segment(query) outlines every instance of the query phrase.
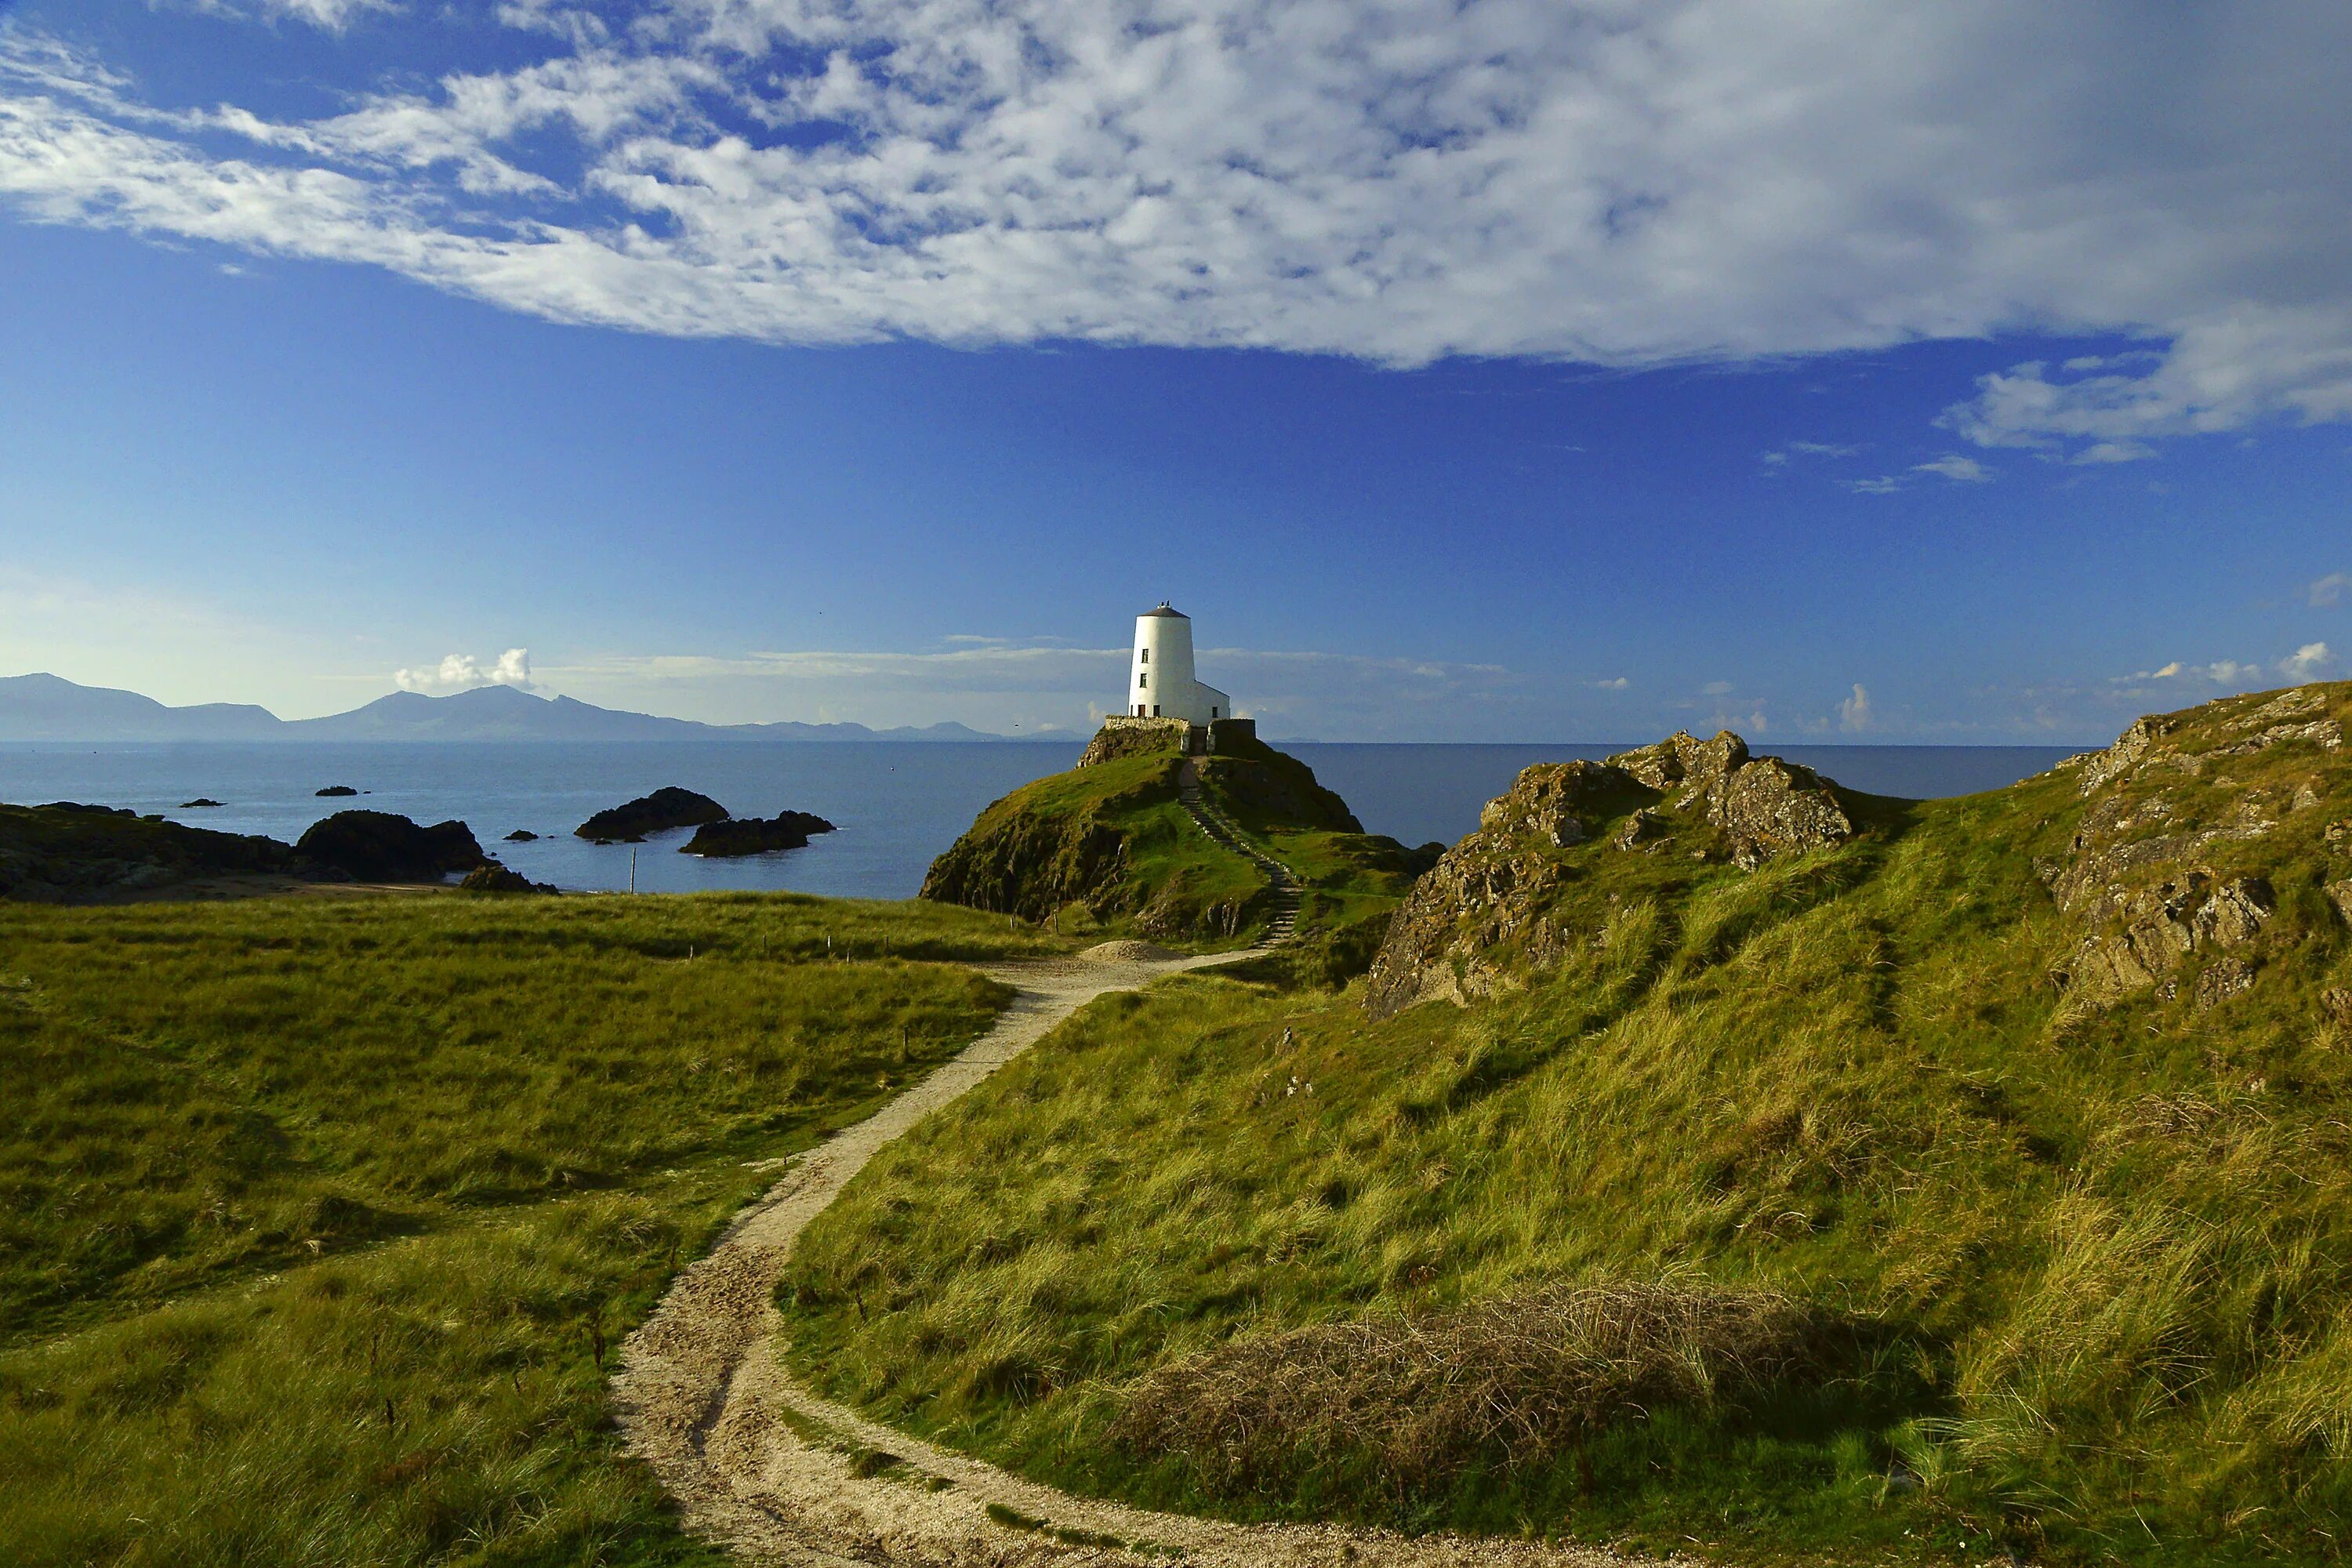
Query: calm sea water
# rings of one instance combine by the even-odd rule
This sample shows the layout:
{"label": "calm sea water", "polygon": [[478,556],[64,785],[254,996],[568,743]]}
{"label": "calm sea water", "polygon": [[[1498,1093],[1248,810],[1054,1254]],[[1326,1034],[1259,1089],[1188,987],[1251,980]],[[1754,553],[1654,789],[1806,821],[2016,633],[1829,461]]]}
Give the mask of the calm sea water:
{"label": "calm sea water", "polygon": [[[64,798],[162,814],[192,825],[293,840],[314,821],[347,805],[400,813],[425,823],[461,818],[491,852],[525,876],[572,889],[621,889],[631,885],[632,847],[595,847],[570,835],[592,813],[670,784],[711,795],[739,816],[771,816],[786,807],[818,812],[841,829],[789,853],[717,861],[677,853],[686,833],[655,837],[635,849],[635,883],[641,890],[786,889],[844,897],[903,898],[914,895],[928,866],[988,804],[1024,784],[1070,766],[1079,748],[1046,742],[748,744],[66,744],[0,742],[0,800],[26,805]],[[1286,747],[1347,799],[1369,829],[1412,844],[1456,838],[1475,828],[1479,808],[1531,763],[1603,756],[1622,746],[1296,744]],[[1926,799],[1996,788],[2045,769],[2071,752],[2067,747],[1776,747],[1778,752],[1864,791]],[[334,784],[369,792],[355,801],[319,800],[313,792]],[[204,795],[225,803],[219,809],[180,810],[180,802]],[[536,843],[499,843],[515,827],[543,835]]]}

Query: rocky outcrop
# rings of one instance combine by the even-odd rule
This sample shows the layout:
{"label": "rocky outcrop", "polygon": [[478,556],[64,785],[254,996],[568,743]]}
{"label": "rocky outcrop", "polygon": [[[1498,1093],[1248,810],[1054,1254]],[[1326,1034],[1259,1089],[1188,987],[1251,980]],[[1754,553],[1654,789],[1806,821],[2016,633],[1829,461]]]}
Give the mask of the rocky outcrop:
{"label": "rocky outcrop", "polygon": [[159,889],[195,877],[227,875],[301,875],[305,868],[291,847],[267,837],[227,834],[138,816],[130,811],[68,803],[34,807],[0,805],[0,897],[47,902],[102,900]]}
{"label": "rocky outcrop", "polygon": [[487,859],[465,875],[459,885],[460,890],[485,893],[551,894],[559,891],[554,886],[533,882],[494,859]]}
{"label": "rocky outcrop", "polygon": [[517,828],[504,837],[506,842],[533,842],[538,840],[541,836],[528,829]]}
{"label": "rocky outcrop", "polygon": [[[2323,803],[2322,776],[2304,769],[2329,763],[2344,744],[2342,719],[2332,710],[2342,689],[2314,686],[2138,719],[2110,747],[2068,763],[2084,808],[2061,852],[2037,859],[2034,868],[2059,909],[2075,919],[2078,935],[2051,973],[2053,982],[2079,1000],[2104,1005],[2146,992],[2165,1002],[2186,994],[2201,1006],[2215,1005],[2254,985],[2280,904],[2268,868],[2296,854],[2301,835],[2278,836],[2282,825]],[[2323,880],[2322,895],[2341,910],[2352,904],[2352,879],[2341,898]],[[2334,826],[2315,834],[2332,851]]]}
{"label": "rocky outcrop", "polygon": [[297,854],[320,866],[331,868],[359,880],[403,882],[438,881],[448,873],[472,870],[488,859],[467,825],[456,819],[424,827],[404,816],[365,810],[340,812],[313,825],[294,846]]}
{"label": "rocky outcrop", "polygon": [[1064,817],[1018,810],[1003,811],[1000,802],[929,867],[919,897],[1041,921],[1072,903],[1084,904],[1101,914],[1116,911],[1128,869],[1127,838],[1111,822],[1091,813]]}
{"label": "rocky outcrop", "polygon": [[1854,834],[1854,823],[1833,790],[1811,769],[1773,757],[1756,758],[1726,775],[1719,795],[1710,797],[1709,815],[1726,835],[1734,864],[1751,870],[1769,860],[1843,842]]}
{"label": "rocky outcrop", "polygon": [[724,821],[730,816],[725,807],[709,797],[678,786],[665,786],[651,794],[597,813],[574,830],[577,837],[601,842],[640,842],[647,834]]}
{"label": "rocky outcrop", "polygon": [[702,825],[679,852],[707,857],[731,858],[805,847],[812,836],[835,832],[835,825],[814,814],[787,810],[770,819],[730,819]]}
{"label": "rocky outcrop", "polygon": [[356,797],[361,793],[353,786],[338,784],[320,788],[314,792],[314,796],[321,798]]}
{"label": "rocky outcrop", "polygon": [[1181,752],[1189,726],[1183,720],[1139,721],[1115,728],[1106,725],[1097,730],[1074,767],[1087,768],[1128,757]]}
{"label": "rocky outcrop", "polygon": [[1576,853],[1680,853],[1753,870],[1772,859],[1834,846],[1852,838],[1857,828],[1844,795],[1813,771],[1774,757],[1752,757],[1743,738],[1726,731],[1705,742],[1685,732],[1598,763],[1582,761],[1532,766],[1482,811],[1480,829],[1450,849],[1416,884],[1395,917],[1368,980],[1366,1005],[1378,1017],[1433,998],[1463,1003],[1519,984],[1525,974],[1549,967],[1576,942],[1591,938],[1559,920],[1551,909],[1560,889],[1579,875]]}

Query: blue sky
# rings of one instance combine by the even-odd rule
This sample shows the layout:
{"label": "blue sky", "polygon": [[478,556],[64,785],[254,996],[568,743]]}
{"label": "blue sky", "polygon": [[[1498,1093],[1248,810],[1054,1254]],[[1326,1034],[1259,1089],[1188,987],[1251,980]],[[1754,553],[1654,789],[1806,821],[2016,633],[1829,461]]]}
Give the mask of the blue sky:
{"label": "blue sky", "polygon": [[640,0],[629,6],[415,0],[18,0],[0,18],[0,668],[302,715],[495,679],[689,718],[1083,727],[1119,693],[1130,616],[1163,596],[1194,615],[1203,672],[1279,732],[1335,739],[1615,740],[1727,723],[1762,740],[2095,741],[2144,710],[2346,671],[2352,647],[2352,138],[2323,63],[2352,54],[2352,13],[2319,6],[2099,6],[2094,18],[1988,3],[1901,21],[1841,4],[1148,4],[1111,28],[1101,7],[969,0]]}

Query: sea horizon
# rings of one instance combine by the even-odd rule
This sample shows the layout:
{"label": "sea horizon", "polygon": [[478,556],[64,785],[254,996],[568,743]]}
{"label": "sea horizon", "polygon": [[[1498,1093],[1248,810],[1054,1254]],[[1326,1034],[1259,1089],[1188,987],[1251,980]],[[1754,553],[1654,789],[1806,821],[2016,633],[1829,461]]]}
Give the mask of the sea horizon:
{"label": "sea horizon", "polygon": [[[570,891],[783,891],[862,899],[908,899],[919,890],[925,871],[988,805],[1024,784],[1070,766],[1082,748],[1079,740],[849,741],[749,744],[735,741],[326,741],[273,739],[245,742],[0,742],[0,802],[32,805],[64,799],[161,816],[190,826],[295,841],[311,824],[344,808],[383,809],[424,822],[465,821],[487,851],[523,875]],[[1599,759],[1641,742],[1276,742],[1346,799],[1366,830],[1412,845],[1454,841],[1477,827],[1479,809],[1534,763]],[[1751,748],[1809,766],[1861,793],[1921,799],[1979,793],[2040,773],[2082,747],[1771,742],[1761,739]],[[677,854],[687,834],[656,835],[636,847],[581,841],[572,830],[595,812],[670,784],[709,794],[739,817],[811,810],[837,825],[803,848],[729,860]],[[349,799],[317,795],[331,785],[362,791]],[[508,841],[518,828],[536,837]]]}

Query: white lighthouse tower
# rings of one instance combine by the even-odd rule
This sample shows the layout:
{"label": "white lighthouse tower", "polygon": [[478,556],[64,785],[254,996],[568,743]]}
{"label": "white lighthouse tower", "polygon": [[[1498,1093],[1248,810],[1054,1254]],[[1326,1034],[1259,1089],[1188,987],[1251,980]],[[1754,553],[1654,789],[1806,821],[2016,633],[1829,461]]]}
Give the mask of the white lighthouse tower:
{"label": "white lighthouse tower", "polygon": [[1196,680],[1191,620],[1164,602],[1138,616],[1125,713],[1137,718],[1181,720],[1192,725],[1205,725],[1233,717],[1228,694]]}

